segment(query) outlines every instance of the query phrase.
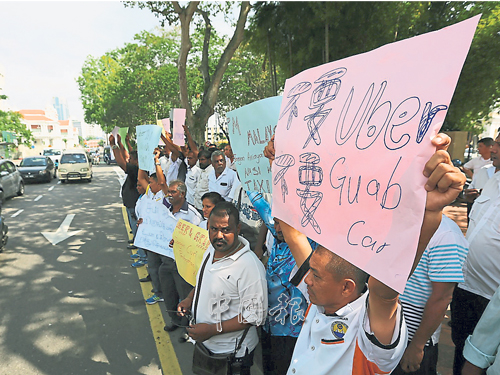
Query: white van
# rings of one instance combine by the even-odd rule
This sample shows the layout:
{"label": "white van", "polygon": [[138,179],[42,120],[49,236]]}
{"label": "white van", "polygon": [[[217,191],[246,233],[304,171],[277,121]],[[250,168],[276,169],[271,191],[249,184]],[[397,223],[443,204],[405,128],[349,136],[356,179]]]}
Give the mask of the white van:
{"label": "white van", "polygon": [[59,178],[62,183],[64,183],[69,180],[85,180],[90,182],[92,178],[92,164],[86,152],[82,149],[76,149],[74,150],[65,150],[62,155],[60,160],[59,167]]}
{"label": "white van", "polygon": [[43,156],[48,156],[54,163],[57,170],[59,163],[63,151],[60,149],[52,148],[48,148],[43,150]]}

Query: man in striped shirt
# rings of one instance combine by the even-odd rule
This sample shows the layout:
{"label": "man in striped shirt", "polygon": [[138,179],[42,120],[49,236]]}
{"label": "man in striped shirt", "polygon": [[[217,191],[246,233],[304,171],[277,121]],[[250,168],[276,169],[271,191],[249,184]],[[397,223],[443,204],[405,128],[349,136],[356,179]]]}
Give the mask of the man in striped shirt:
{"label": "man in striped shirt", "polygon": [[405,291],[400,297],[403,308],[403,312],[408,329],[408,345],[398,367],[394,370],[393,374],[400,374],[410,373],[416,375],[437,375],[438,345],[442,319],[452,298],[453,291],[456,285],[464,280],[462,269],[468,250],[468,244],[458,226],[455,222],[443,215],[441,223],[425,250],[418,265],[406,284]]}

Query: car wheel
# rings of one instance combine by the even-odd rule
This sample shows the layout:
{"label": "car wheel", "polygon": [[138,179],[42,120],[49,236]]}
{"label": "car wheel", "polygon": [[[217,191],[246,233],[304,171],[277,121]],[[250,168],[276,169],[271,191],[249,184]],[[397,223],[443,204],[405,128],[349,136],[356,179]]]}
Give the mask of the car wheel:
{"label": "car wheel", "polygon": [[25,189],[24,183],[21,181],[19,185],[19,189],[18,190],[17,195],[20,196],[24,195]]}
{"label": "car wheel", "polygon": [[61,181],[61,183],[63,183],[63,184],[67,182],[68,181],[63,179],[59,181]]}

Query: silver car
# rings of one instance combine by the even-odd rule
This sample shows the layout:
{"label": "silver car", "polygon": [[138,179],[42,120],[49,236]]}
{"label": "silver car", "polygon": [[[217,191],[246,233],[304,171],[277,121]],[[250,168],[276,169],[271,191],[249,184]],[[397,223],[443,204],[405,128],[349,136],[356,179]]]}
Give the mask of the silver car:
{"label": "silver car", "polygon": [[9,160],[0,160],[0,200],[3,201],[6,199],[17,195],[22,196],[25,190],[24,182],[22,178],[20,173],[14,164]]}

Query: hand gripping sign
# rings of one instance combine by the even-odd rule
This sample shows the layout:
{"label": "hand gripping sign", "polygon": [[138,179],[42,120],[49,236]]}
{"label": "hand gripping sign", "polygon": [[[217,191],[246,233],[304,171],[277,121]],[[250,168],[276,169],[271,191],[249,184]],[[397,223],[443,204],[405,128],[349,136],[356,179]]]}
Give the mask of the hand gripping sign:
{"label": "hand gripping sign", "polygon": [[286,81],[275,138],[276,158],[273,164],[273,215],[285,221],[316,241],[399,292],[403,291],[416,251],[426,201],[425,178],[422,173],[425,164],[434,151],[430,141],[442,125],[480,16],[470,19],[444,29],[387,45],[369,52],[319,66],[300,73]]}

